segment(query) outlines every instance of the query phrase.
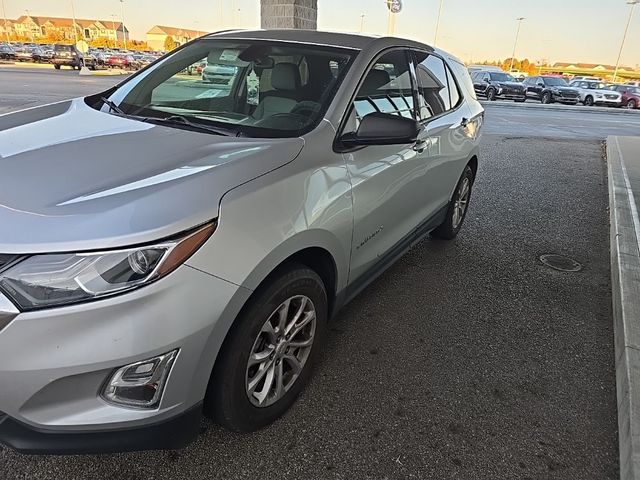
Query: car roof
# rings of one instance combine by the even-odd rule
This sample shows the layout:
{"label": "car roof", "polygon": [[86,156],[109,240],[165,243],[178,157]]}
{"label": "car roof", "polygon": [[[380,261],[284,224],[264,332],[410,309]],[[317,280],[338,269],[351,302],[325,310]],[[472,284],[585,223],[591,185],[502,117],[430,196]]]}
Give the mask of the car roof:
{"label": "car roof", "polygon": [[275,29],[273,30],[230,30],[209,34],[205,38],[215,38],[245,40],[271,40],[287,42],[302,43],[348,48],[362,50],[382,42],[385,47],[397,45],[433,50],[433,48],[419,42],[402,38],[355,34],[313,30],[293,29]]}

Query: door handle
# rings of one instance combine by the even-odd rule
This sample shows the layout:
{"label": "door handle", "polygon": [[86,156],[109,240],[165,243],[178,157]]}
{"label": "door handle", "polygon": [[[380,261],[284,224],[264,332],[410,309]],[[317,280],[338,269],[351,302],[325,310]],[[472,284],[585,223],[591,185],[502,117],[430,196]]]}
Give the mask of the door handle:
{"label": "door handle", "polygon": [[430,147],[432,143],[430,138],[425,140],[417,140],[412,149],[418,153],[423,153],[426,148]]}

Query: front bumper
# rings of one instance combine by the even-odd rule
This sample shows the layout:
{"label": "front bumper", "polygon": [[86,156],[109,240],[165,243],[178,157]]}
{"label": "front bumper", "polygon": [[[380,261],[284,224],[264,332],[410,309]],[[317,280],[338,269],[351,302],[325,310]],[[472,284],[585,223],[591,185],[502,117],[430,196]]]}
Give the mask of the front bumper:
{"label": "front bumper", "polygon": [[[70,453],[85,437],[95,439],[86,447],[92,451],[137,450],[153,448],[176,448],[184,443],[183,437],[147,442],[148,435],[140,430],[169,431],[176,428],[174,420],[203,401],[214,360],[228,327],[251,291],[184,265],[165,278],[130,293],[72,306],[6,315],[0,329],[0,441],[25,451]],[[160,403],[156,409],[135,409],[107,403],[100,395],[106,381],[117,368],[171,351],[180,349],[170,372]],[[112,439],[132,435],[131,442],[121,441],[122,449]],[[190,419],[184,430],[190,434],[195,431]]]}
{"label": "front bumper", "polygon": [[0,414],[0,442],[23,454],[89,454],[149,450],[168,450],[184,448],[196,438],[201,425],[201,405],[198,405],[171,419],[145,426],[108,430],[76,431],[72,430],[48,429],[37,428],[17,421],[5,415]]}

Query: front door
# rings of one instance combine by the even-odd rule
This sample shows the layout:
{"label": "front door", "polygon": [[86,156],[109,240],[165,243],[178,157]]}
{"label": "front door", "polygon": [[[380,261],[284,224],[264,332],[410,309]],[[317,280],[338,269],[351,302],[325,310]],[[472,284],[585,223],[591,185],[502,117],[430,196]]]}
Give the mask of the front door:
{"label": "front door", "polygon": [[[429,192],[424,189],[427,167],[423,153],[428,144],[423,137],[423,143],[386,146],[368,146],[344,154],[352,185],[354,221],[350,281],[364,280],[366,272],[371,270],[388,255],[392,255],[395,247],[400,245],[424,219],[427,214],[427,205],[433,204]],[[379,57],[365,77],[356,96],[344,133],[355,132],[361,119],[369,113],[382,112],[416,119],[414,103],[414,82],[409,65],[410,51],[403,49],[390,51]]]}

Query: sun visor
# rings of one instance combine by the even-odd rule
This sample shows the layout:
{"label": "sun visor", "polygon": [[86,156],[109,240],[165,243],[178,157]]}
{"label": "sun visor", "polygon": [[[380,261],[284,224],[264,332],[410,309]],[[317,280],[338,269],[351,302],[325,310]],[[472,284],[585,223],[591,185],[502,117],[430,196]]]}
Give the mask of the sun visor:
{"label": "sun visor", "polygon": [[240,59],[239,56],[243,51],[239,49],[227,48],[229,49],[217,49],[211,50],[207,58],[207,64],[220,64],[232,66],[242,67],[246,67],[249,63]]}

